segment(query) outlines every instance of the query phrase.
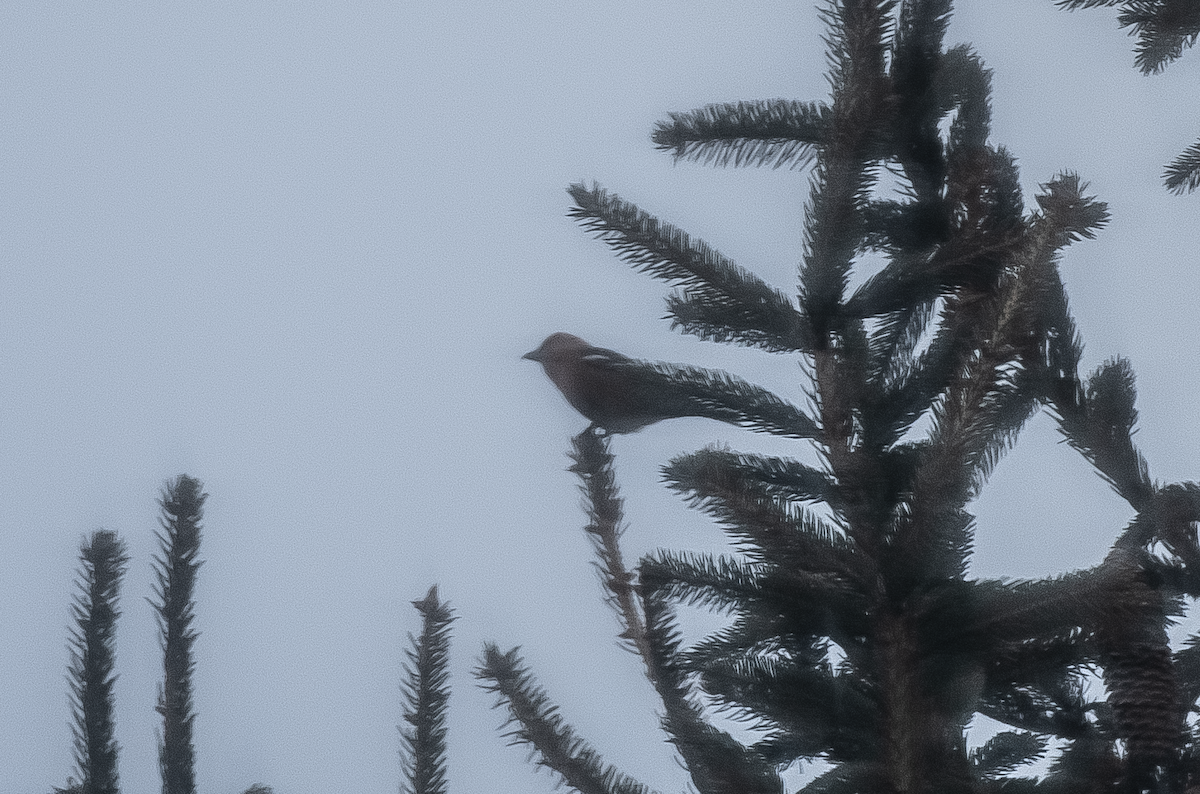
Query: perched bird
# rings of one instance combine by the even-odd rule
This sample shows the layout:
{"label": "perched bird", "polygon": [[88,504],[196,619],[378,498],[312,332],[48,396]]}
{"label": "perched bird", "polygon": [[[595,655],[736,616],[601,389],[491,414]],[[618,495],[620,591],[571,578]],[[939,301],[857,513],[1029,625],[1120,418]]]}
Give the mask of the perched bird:
{"label": "perched bird", "polygon": [[547,375],[576,410],[591,421],[591,428],[601,428],[611,434],[631,433],[660,420],[687,417],[702,417],[792,438],[818,438],[819,428],[803,411],[769,391],[718,370],[709,370],[681,365],[634,360],[611,350],[591,346],[581,338],[559,331],[547,337],[540,346],[522,357],[541,363]]}
{"label": "perched bird", "polygon": [[634,361],[614,351],[589,345],[585,340],[568,333],[557,332],[546,338],[540,346],[521,357],[541,363],[547,375],[573,407],[595,425],[611,433],[630,433],[659,420],[679,415],[665,410],[661,402],[662,394],[655,394],[654,384],[647,381],[647,374]]}

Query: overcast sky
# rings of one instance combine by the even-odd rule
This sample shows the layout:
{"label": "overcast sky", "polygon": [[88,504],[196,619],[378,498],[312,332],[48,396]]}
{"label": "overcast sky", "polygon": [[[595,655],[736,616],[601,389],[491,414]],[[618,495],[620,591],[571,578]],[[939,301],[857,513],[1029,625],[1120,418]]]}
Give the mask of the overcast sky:
{"label": "overcast sky", "polygon": [[[0,492],[0,792],[46,792],[73,771],[65,674],[72,583],[80,540],[97,527],[119,531],[131,550],[118,631],[117,729],[124,791],[158,791],[154,706],[161,665],[150,596],[158,491],[181,471],[200,478],[209,492],[198,594],[195,692],[198,789],[204,794],[236,794],[257,781],[286,794],[395,791],[398,781],[399,672],[405,632],[418,628],[411,602],[436,581],[455,608],[450,791],[548,792],[553,784],[496,733],[501,718],[470,677],[484,639],[520,646],[568,720],[626,772],[663,791],[682,791],[686,779],[657,732],[654,700],[634,658],[615,646],[616,622],[602,603],[566,452],[582,421],[522,354],[559,329],[635,356],[725,368],[799,399],[796,361],[673,335],[661,319],[666,286],[631,271],[565,219],[568,183],[592,179],[701,238],[782,289],[795,288],[807,172],[718,170],[673,162],[650,145],[649,130],[670,111],[741,99],[826,97],[819,17],[808,2],[564,2],[156,3],[7,3],[0,7]],[[1114,213],[1099,239],[1070,247],[1062,267],[1091,368],[1113,354],[1129,356],[1139,376],[1140,443],[1158,480],[1200,477],[1197,356],[1195,236],[1200,196],[1171,197],[1159,185],[1162,165],[1197,137],[1198,54],[1149,79],[1132,69],[1131,43],[1106,10],[1065,14],[1047,0],[962,3],[947,43],[972,42],[994,72],[994,140],[1017,155],[1028,194],[1063,169],[1077,170]],[[1033,422],[978,504],[977,576],[1037,576],[1096,563],[1131,513],[1041,419]],[[662,546],[720,550],[720,532],[661,488],[657,468],[672,455],[714,442],[811,458],[811,451],[703,420],[675,420],[614,441],[628,510],[627,557]]]}

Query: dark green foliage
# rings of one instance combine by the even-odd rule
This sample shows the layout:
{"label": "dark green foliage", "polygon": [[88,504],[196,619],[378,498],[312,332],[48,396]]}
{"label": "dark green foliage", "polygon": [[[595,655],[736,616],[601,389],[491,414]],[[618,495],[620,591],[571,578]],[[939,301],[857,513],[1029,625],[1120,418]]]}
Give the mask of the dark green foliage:
{"label": "dark green foliage", "polygon": [[787,297],[733,263],[702,241],[692,241],[689,235],[599,188],[575,184],[568,189],[576,204],[569,214],[585,228],[610,245],[621,258],[641,270],[685,289],[668,302],[674,326],[705,339],[760,346],[773,352],[804,350],[809,346],[803,323]]}
{"label": "dark green foliage", "polygon": [[[1135,65],[1146,75],[1162,72],[1168,64],[1182,56],[1184,50],[1192,47],[1200,35],[1200,4],[1193,0],[1058,0],[1057,5],[1069,10],[1107,6],[1119,7],[1118,23],[1123,28],[1129,28],[1130,35],[1136,37],[1135,52]],[[1187,148],[1167,166],[1163,174],[1164,184],[1173,193],[1193,192],[1200,184],[1200,140]]]}
{"label": "dark green foliage", "polygon": [[1069,10],[1105,6],[1120,7],[1118,22],[1122,28],[1131,28],[1129,33],[1137,39],[1135,47],[1135,63],[1144,74],[1159,73],[1166,65],[1180,57],[1185,49],[1194,45],[1200,32],[1200,5],[1190,0],[1058,0],[1057,5]]}
{"label": "dark green foliage", "polygon": [[438,599],[437,588],[432,586],[423,600],[412,603],[422,616],[423,627],[420,637],[409,636],[411,646],[406,652],[404,692],[406,727],[401,727],[404,783],[400,789],[406,794],[446,794],[446,720],[449,695],[449,659],[450,625],[455,618],[448,604]]}
{"label": "dark green foliage", "polygon": [[642,616],[633,584],[633,576],[626,566],[619,545],[623,504],[617,489],[612,464],[613,460],[605,441],[594,432],[584,432],[574,439],[572,457],[574,464],[570,469],[580,476],[590,520],[585,529],[596,553],[596,566],[605,590],[605,600],[614,610],[623,628],[619,636],[627,647],[645,657],[649,650]]}
{"label": "dark green foliage", "polygon": [[1011,772],[1018,767],[1042,756],[1046,748],[1046,741],[1033,734],[1020,732],[1005,732],[997,735],[970,754],[972,763],[977,773],[984,778],[994,778]]}
{"label": "dark green foliage", "polygon": [[160,554],[153,559],[157,578],[153,604],[156,609],[164,658],[164,676],[157,707],[164,720],[158,749],[164,794],[195,794],[193,727],[195,716],[192,704],[193,645],[197,636],[193,623],[195,617],[193,595],[196,574],[201,564],[198,558],[204,502],[207,497],[200,481],[185,475],[181,475],[165,485],[160,501],[161,510],[159,538]]}
{"label": "dark green foliage", "polygon": [[[1200,485],[1156,483],[1132,441],[1137,417],[1132,368],[1119,358],[1081,377],[1082,348],[1057,267],[1064,247],[1094,237],[1109,215],[1076,174],[1061,174],[1042,185],[1027,208],[1013,154],[989,142],[991,75],[968,47],[943,47],[951,8],[947,0],[824,3],[832,94],[828,102],[747,101],[674,114],[653,133],[656,145],[683,160],[723,166],[812,166],[798,294],[793,299],[672,226],[597,187],[572,186],[572,216],[632,266],[683,290],[667,299],[673,327],[704,338],[800,357],[809,413],[731,376],[693,368],[632,362],[671,415],[706,416],[814,444],[820,464],[712,447],[676,457],[662,470],[668,486],[717,521],[734,551],[724,556],[658,551],[627,571],[618,547],[622,518],[608,438],[590,429],[575,439],[574,470],[581,477],[602,579],[622,626],[619,637],[640,656],[663,705],[662,724],[699,792],[781,792],[780,768],[823,761],[832,767],[805,784],[803,792],[906,794],[1177,792],[1200,789],[1200,754],[1189,718],[1200,695],[1200,639],[1173,651],[1166,630],[1200,592]],[[1030,417],[1044,409],[1054,417],[1067,441],[1136,511],[1103,560],[1087,569],[1034,581],[980,580],[966,576],[976,530],[970,505]],[[624,781],[566,726],[514,656],[489,648],[482,675],[508,705],[514,736],[577,790],[616,791]],[[685,647],[673,611],[681,605],[720,611],[728,621],[710,636]],[[1169,3],[1126,3],[1139,32],[1160,38],[1166,24],[1187,31]],[[1007,729],[971,750],[966,731],[976,714],[993,718]],[[1049,753],[1049,768],[1039,780],[1021,767]],[[713,720],[718,714],[748,730],[736,737]],[[1144,50],[1178,55],[1165,38]],[[876,268],[864,278],[850,278],[864,264]],[[885,170],[899,188],[883,193]]]}
{"label": "dark green foliage", "polygon": [[679,664],[681,639],[666,602],[648,591],[643,598],[648,652],[645,660],[664,707],[663,727],[683,760],[695,787],[702,794],[717,794],[734,791],[749,794],[783,794],[783,784],[773,766],[763,754],[740,743],[728,733],[713,726],[704,717],[703,709],[693,696],[688,669]]}
{"label": "dark green foliage", "polygon": [[77,580],[78,593],[72,608],[75,624],[71,638],[72,659],[69,671],[74,719],[75,757],[80,784],[66,790],[76,790],[83,794],[116,794],[119,790],[117,764],[118,746],[114,736],[113,699],[116,619],[120,616],[117,607],[120,585],[128,559],[125,545],[115,532],[98,530],[80,548],[81,567]]}
{"label": "dark green foliage", "polygon": [[486,690],[496,693],[512,714],[506,723],[509,728],[505,735],[515,744],[526,744],[533,750],[538,764],[557,773],[567,785],[583,794],[651,794],[651,790],[604,764],[594,750],[574,733],[523,666],[516,647],[505,654],[490,642],[485,648],[483,663],[476,672]]}
{"label": "dark green foliage", "polygon": [[769,100],[710,106],[696,111],[670,114],[670,122],[659,122],[651,137],[658,148],[672,153],[677,160],[687,160],[719,166],[763,166],[800,168],[810,163],[817,143],[823,139],[828,120],[829,108],[821,104],[786,100]]}
{"label": "dark green foliage", "polygon": [[1191,192],[1200,186],[1200,141],[1197,141],[1180,153],[1166,168],[1163,175],[1165,185],[1171,192],[1178,193]]}

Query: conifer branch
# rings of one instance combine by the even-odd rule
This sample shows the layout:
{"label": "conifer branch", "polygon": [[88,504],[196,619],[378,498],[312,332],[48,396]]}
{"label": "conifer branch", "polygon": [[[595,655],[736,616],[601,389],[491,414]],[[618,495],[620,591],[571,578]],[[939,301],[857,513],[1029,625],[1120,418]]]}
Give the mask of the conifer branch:
{"label": "conifer branch", "polygon": [[1118,358],[1102,365],[1091,375],[1085,388],[1068,380],[1058,392],[1053,407],[1059,421],[1060,429],[1070,445],[1083,455],[1122,498],[1139,511],[1150,503],[1154,489],[1146,462],[1131,440],[1137,415],[1134,403],[1136,395],[1132,369],[1128,361]]}
{"label": "conifer branch", "polygon": [[971,762],[978,775],[985,779],[994,779],[998,776],[1012,772],[1018,767],[1036,760],[1045,754],[1047,743],[1045,739],[1027,732],[1004,732],[998,734],[981,746],[971,752]]}
{"label": "conifer branch", "polygon": [[1194,714],[1197,710],[1197,702],[1200,698],[1200,634],[1193,633],[1183,642],[1183,647],[1174,654],[1174,666],[1177,671],[1180,685],[1181,704]]}
{"label": "conifer branch", "polygon": [[1187,0],[1058,0],[1057,5],[1067,10],[1085,9],[1109,6],[1119,6],[1118,25],[1123,28],[1133,28],[1128,32],[1137,38],[1135,49],[1135,65],[1146,75],[1161,72],[1168,64],[1182,56],[1183,50],[1194,45],[1200,32],[1200,7]]}
{"label": "conifer branch", "polygon": [[711,469],[721,470],[760,484],[769,493],[778,497],[793,500],[836,503],[836,487],[826,473],[793,459],[735,452],[710,446],[694,453],[680,455],[672,459],[666,470],[670,470],[672,479],[694,479]]}
{"label": "conifer branch", "polygon": [[815,423],[797,407],[781,399],[769,391],[723,372],[692,367],[659,364],[651,366],[668,380],[677,391],[686,396],[692,407],[691,415],[705,417],[780,436],[801,439],[815,437],[818,433]]}
{"label": "conifer branch", "polygon": [[193,645],[198,635],[192,626],[196,612],[193,597],[196,574],[201,564],[199,553],[204,502],[207,498],[200,481],[185,475],[181,475],[165,485],[160,502],[162,512],[159,532],[160,554],[153,559],[157,577],[154,604],[160,629],[164,661],[164,676],[156,709],[163,717],[159,754],[164,794],[195,794],[195,751],[193,743],[192,676],[194,670]]}
{"label": "conifer branch", "polygon": [[725,556],[715,558],[708,555],[677,553],[660,550],[643,558],[638,565],[639,580],[671,600],[691,607],[703,607],[713,611],[735,611],[765,597],[763,590],[764,566]]}
{"label": "conifer branch", "polygon": [[818,776],[799,790],[796,794],[854,794],[860,792],[888,791],[890,782],[882,764],[873,760],[866,761],[853,761],[840,764]]}
{"label": "conifer branch", "polygon": [[975,623],[958,627],[966,633],[989,638],[990,642],[1001,644],[1019,644],[1035,640],[1052,643],[1058,638],[1070,636],[1080,632],[1091,635],[1104,623],[1128,621],[1136,617],[1137,607],[1111,595],[1115,584],[1125,579],[1125,573],[1117,577],[1112,563],[1091,569],[1039,580],[1007,582],[981,580],[976,584],[974,597],[977,601]]}
{"label": "conifer branch", "polygon": [[885,268],[865,281],[846,302],[845,314],[857,318],[872,317],[915,307],[965,288],[984,293],[993,288],[1004,269],[1021,249],[1021,200],[1011,160],[1002,152],[977,153],[971,166],[968,183],[956,179],[952,195],[953,222],[946,240],[903,239],[891,226],[912,230],[914,219],[898,210],[894,218],[879,217],[877,213],[867,212],[864,217],[872,236],[881,238],[877,244],[894,255]]}
{"label": "conifer branch", "polygon": [[776,99],[711,105],[698,110],[669,114],[670,122],[659,122],[651,135],[657,149],[670,152],[676,161],[688,160],[707,165],[802,168],[811,162],[814,147],[824,140],[828,123],[829,108],[821,103]]}
{"label": "conifer branch", "polygon": [[[951,2],[947,0],[918,0],[902,3],[891,48],[890,76],[894,95],[896,118],[890,129],[892,153],[904,170],[921,213],[931,225],[937,225],[934,217],[946,215],[940,196],[945,181],[946,163],[938,125],[944,113],[934,86],[940,67],[943,40],[949,21]],[[934,237],[941,236],[931,228]]]}
{"label": "conifer branch", "polygon": [[506,705],[509,715],[505,723],[510,744],[529,745],[538,765],[556,773],[565,784],[581,794],[652,794],[652,790],[604,763],[599,754],[574,732],[524,666],[516,648],[502,654],[494,644],[488,643],[485,647],[484,660],[475,673],[484,689],[498,695],[497,706]]}
{"label": "conifer branch", "polygon": [[1145,74],[1159,73],[1170,63],[1182,56],[1184,50],[1194,45],[1200,33],[1200,6],[1186,0],[1141,0],[1127,2],[1118,17],[1118,25],[1132,28],[1131,34],[1138,36],[1135,51],[1135,65]]}
{"label": "conifer branch", "polygon": [[1157,577],[1169,575],[1171,568],[1181,569],[1179,578],[1163,582],[1163,589],[1169,589],[1169,583],[1181,587],[1181,592],[1193,598],[1200,597],[1197,576],[1200,572],[1200,547],[1197,543],[1197,528],[1200,523],[1200,485],[1193,483],[1179,483],[1156,488],[1125,531],[1113,546],[1121,549],[1149,551],[1151,547],[1159,543],[1172,559],[1167,562],[1167,569],[1155,572]]}
{"label": "conifer branch", "polygon": [[[1181,57],[1185,49],[1192,47],[1200,36],[1200,6],[1190,0],[1059,0],[1058,5],[1068,10],[1106,6],[1123,6],[1118,18],[1119,26],[1131,28],[1130,33],[1138,38],[1135,47],[1135,65],[1146,75],[1160,73],[1172,62]],[[1178,194],[1194,191],[1200,184],[1200,141],[1186,149],[1166,166],[1163,176],[1165,186],[1170,192]]]}
{"label": "conifer branch", "polygon": [[[786,653],[745,653],[743,645],[735,640],[729,644],[734,653],[706,659],[698,664],[704,691],[717,700],[719,709],[760,729],[776,725],[804,738],[809,747],[817,748],[833,762],[844,762],[860,756],[880,740],[875,731],[880,722],[879,706],[872,688],[848,671],[837,674],[822,657],[809,658]],[[804,758],[809,761],[817,752]]]}
{"label": "conifer branch", "polygon": [[830,31],[826,38],[831,67],[830,78],[833,94],[828,133],[819,154],[813,176],[805,230],[805,253],[800,275],[801,305],[811,325],[812,344],[821,351],[829,344],[828,334],[834,331],[854,252],[862,239],[863,229],[857,210],[863,204],[874,177],[868,165],[870,151],[877,145],[888,89],[884,72],[885,40],[892,3],[859,1],[827,5],[822,11]]}
{"label": "conifer branch", "polygon": [[1052,763],[1039,788],[1050,791],[1095,792],[1120,790],[1123,763],[1117,754],[1112,736],[1106,732],[1090,731],[1072,741]]}
{"label": "conifer branch", "polygon": [[78,591],[71,609],[76,625],[71,634],[71,661],[69,672],[73,718],[74,754],[81,790],[87,794],[117,794],[119,790],[117,762],[119,747],[114,736],[115,634],[120,586],[128,561],[125,544],[113,531],[97,530],[83,543],[80,550],[81,567],[76,580]]}
{"label": "conifer branch", "polygon": [[[723,557],[715,559],[702,555],[687,555],[660,552],[642,559],[638,569],[640,581],[666,598],[681,604],[742,615],[763,613],[779,616],[774,629],[787,635],[833,639],[851,658],[857,655],[858,639],[867,632],[866,603],[860,591],[841,578],[822,572],[777,567],[766,563],[750,563]],[[703,641],[684,655],[691,659],[709,644]],[[723,645],[729,638],[719,633],[713,641]]]}
{"label": "conifer branch", "polygon": [[939,97],[938,104],[947,114],[952,108],[957,110],[951,122],[946,146],[947,158],[950,163],[968,158],[985,147],[991,124],[991,110],[989,98],[991,93],[991,70],[985,68],[980,57],[966,45],[958,45],[945,52],[934,80],[934,89]]}
{"label": "conifer branch", "polygon": [[[1047,272],[1044,307],[1048,333],[1046,348],[1046,401],[1068,443],[1088,460],[1120,496],[1140,511],[1148,504],[1154,491],[1146,462],[1131,440],[1137,415],[1134,405],[1136,394],[1132,369],[1127,360],[1118,358],[1106,362],[1093,372],[1086,385],[1080,381],[1079,364],[1082,354],[1082,345],[1070,314],[1061,281],[1056,272]],[[1050,184],[1038,199],[1045,213],[1043,221],[1062,246],[1076,239],[1091,237],[1094,229],[1102,227],[1108,220],[1107,206],[1081,194],[1085,186],[1074,175],[1069,174]]]}
{"label": "conifer branch", "polygon": [[636,594],[633,575],[625,566],[619,543],[622,532],[623,503],[615,482],[612,456],[608,449],[608,440],[589,428],[573,439],[574,450],[571,456],[575,463],[570,469],[579,475],[590,522],[585,528],[597,555],[596,565],[606,592],[605,599],[616,612],[622,627],[619,638],[643,659],[653,683],[645,626]]}
{"label": "conifer branch", "polygon": [[1021,354],[1029,318],[1021,300],[1024,283],[1010,278],[995,297],[973,297],[950,301],[948,314],[965,309],[958,323],[973,315],[979,318],[976,328],[988,337],[979,340],[973,332],[961,338],[954,352],[946,352],[955,365],[950,369],[952,380],[942,398],[931,406],[932,426],[928,447],[921,454],[914,474],[911,496],[901,517],[897,536],[903,538],[904,562],[900,565],[917,577],[961,577],[970,540],[971,520],[963,509],[1034,409],[1036,400],[1027,387],[1029,372]]}
{"label": "conifer branch", "polygon": [[993,656],[987,675],[987,685],[976,708],[978,712],[1009,726],[1037,734],[1075,741],[1105,730],[1104,704],[1084,702],[1084,684],[1078,671],[1095,662],[1096,649],[1089,633],[1077,630],[1046,638],[1035,638],[1005,645]]}
{"label": "conifer branch", "polygon": [[1034,219],[1035,227],[1045,229],[1050,232],[1053,246],[1057,251],[1074,242],[1084,239],[1094,239],[1096,231],[1106,226],[1110,218],[1106,202],[1097,201],[1096,196],[1085,196],[1083,192],[1089,185],[1082,181],[1077,173],[1065,172],[1041,186],[1042,190],[1035,197],[1041,211],[1041,216]]}
{"label": "conifer branch", "polygon": [[[805,350],[808,346],[803,323],[790,299],[700,241],[693,241],[686,233],[647,214],[634,205],[595,186],[588,188],[582,184],[574,184],[568,189],[576,205],[567,213],[594,235],[608,244],[624,262],[652,276],[685,287],[685,297],[673,301],[689,305],[676,319],[679,326],[704,338],[713,338],[761,347],[772,352]],[[702,310],[712,306],[711,315]]]}
{"label": "conifer branch", "polygon": [[1189,193],[1195,191],[1200,185],[1200,140],[1188,147],[1166,166],[1163,176],[1165,186],[1172,192],[1176,194]]}
{"label": "conifer branch", "polygon": [[667,605],[653,588],[643,587],[643,601],[656,688],[664,706],[663,726],[680,754],[699,794],[725,794],[729,792],[744,792],[748,794],[783,794],[783,784],[771,766],[753,750],[742,745],[727,733],[714,727],[704,720],[701,709],[694,701],[684,672],[678,665],[681,640]]}
{"label": "conifer branch", "polygon": [[[930,354],[941,358],[939,366],[920,367],[924,380],[915,381],[920,397],[929,396],[943,373],[951,376],[944,398],[932,405],[933,426],[929,448],[917,470],[909,510],[902,522],[910,528],[909,549],[926,548],[924,565],[945,565],[945,576],[960,570],[970,538],[969,525],[961,508],[974,496],[1039,403],[1047,376],[1044,337],[1065,311],[1055,261],[1058,251],[1075,240],[1089,237],[1108,220],[1106,206],[1081,193],[1086,186],[1069,173],[1045,185],[1037,198],[1042,212],[1032,218],[1024,242],[1015,249],[994,290],[979,296],[966,288],[947,301],[945,334],[930,347]],[[909,406],[897,419],[909,421],[920,402],[912,399],[896,400],[896,406]],[[907,564],[918,568],[914,559],[906,556]]]}
{"label": "conifer branch", "polygon": [[[912,379],[916,373],[916,356],[917,346],[933,318],[937,300],[927,300],[914,302],[882,315],[870,340],[870,350],[869,373],[873,389],[883,393],[897,389],[900,383]],[[888,412],[892,414],[892,419],[884,424],[893,424],[896,419],[914,411],[918,414],[929,405],[928,399],[918,399],[915,405]],[[880,401],[887,405],[890,400]],[[882,442],[887,446],[890,440]],[[881,417],[885,411],[879,411]],[[940,382],[945,382],[944,375]]]}
{"label": "conifer branch", "polygon": [[671,319],[671,329],[692,335],[702,340],[720,343],[731,343],[757,347],[770,352],[789,352],[784,347],[795,347],[802,343],[803,325],[785,332],[798,334],[797,338],[785,346],[779,340],[779,336],[763,333],[758,317],[750,316],[761,312],[761,306],[754,306],[749,312],[745,304],[731,302],[704,291],[686,290],[666,296],[667,318]]}
{"label": "conifer branch", "polygon": [[736,470],[714,465],[698,469],[670,464],[663,469],[664,481],[693,505],[712,515],[739,544],[751,559],[769,560],[781,565],[841,577],[850,582],[864,582],[870,578],[870,562],[845,535],[804,509],[777,499],[759,485]]}
{"label": "conifer branch", "polygon": [[409,634],[410,648],[406,649],[405,680],[402,686],[405,702],[404,718],[409,727],[401,727],[403,781],[402,794],[447,794],[446,728],[447,706],[450,694],[449,676],[450,625],[456,618],[448,604],[438,599],[437,585],[433,585],[423,600],[413,602],[413,606],[422,614],[423,627],[419,638]]}

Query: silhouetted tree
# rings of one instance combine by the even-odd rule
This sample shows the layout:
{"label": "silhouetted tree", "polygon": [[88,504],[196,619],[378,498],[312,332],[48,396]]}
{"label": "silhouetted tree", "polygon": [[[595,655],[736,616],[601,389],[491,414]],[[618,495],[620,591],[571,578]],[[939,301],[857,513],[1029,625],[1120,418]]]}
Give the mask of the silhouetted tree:
{"label": "silhouetted tree", "polygon": [[119,748],[114,736],[115,630],[119,613],[117,608],[120,586],[128,559],[125,545],[113,531],[97,530],[80,546],[80,569],[76,581],[78,591],[72,609],[75,624],[71,637],[71,662],[69,670],[74,721],[73,730],[77,773],[80,783],[70,785],[66,790],[89,794],[116,794],[119,790],[117,762]]}
{"label": "silhouetted tree", "polygon": [[159,538],[160,554],[154,561],[157,578],[154,603],[157,613],[164,659],[164,678],[159,694],[157,709],[164,721],[158,749],[164,794],[195,794],[193,730],[192,675],[194,667],[192,648],[197,635],[193,627],[194,613],[193,593],[196,574],[201,562],[198,558],[201,536],[202,507],[207,496],[200,481],[181,474],[165,486],[160,501],[161,510]]}
{"label": "silhouetted tree", "polygon": [[447,794],[446,741],[446,720],[449,691],[449,659],[450,625],[455,618],[448,604],[439,600],[436,585],[431,587],[424,599],[412,603],[422,616],[423,627],[419,638],[409,634],[410,648],[406,650],[405,677],[403,689],[407,727],[401,726],[403,782],[400,789],[405,794]]}
{"label": "silhouetted tree", "polygon": [[[803,787],[805,792],[899,794],[1005,792],[1182,792],[1200,786],[1200,748],[1186,718],[1200,694],[1200,636],[1173,652],[1165,631],[1187,598],[1200,596],[1199,485],[1155,483],[1132,440],[1136,417],[1132,369],[1123,359],[1111,360],[1086,377],[1078,371],[1082,352],[1058,270],[1060,251],[1104,226],[1109,214],[1073,173],[1053,177],[1026,209],[1013,156],[990,142],[990,73],[967,46],[944,48],[950,0],[839,0],[823,4],[832,93],[827,103],[772,100],[723,104],[672,115],[654,130],[653,141],[677,159],[732,166],[812,167],[797,296],[773,288],[705,244],[597,186],[573,185],[571,215],[631,265],[680,289],[666,301],[673,327],[706,339],[789,355],[802,364],[810,412],[722,373],[606,355],[625,383],[657,384],[665,401],[682,393],[706,408],[692,412],[816,446],[820,463],[712,447],[677,457],[663,469],[668,485],[720,523],[738,553],[724,556],[658,551],[628,571],[619,552],[622,512],[613,470],[607,412],[593,411],[574,451],[606,594],[621,620],[620,639],[640,655],[663,704],[662,725],[701,794],[782,793],[781,768],[822,759],[830,768]],[[967,508],[1031,415],[1042,409],[1053,416],[1066,439],[1137,513],[1103,561],[1089,569],[1035,582],[967,578],[976,522]],[[577,791],[643,793],[646,788],[609,766],[566,723],[516,654],[488,646],[478,675],[509,709],[512,736]],[[683,644],[674,614],[680,604],[728,612],[729,625],[689,648]],[[975,750],[968,750],[966,727],[980,713],[1010,728]],[[1019,776],[1018,767],[1044,755],[1053,742],[1059,751],[1042,780]],[[560,387],[615,389],[596,373],[572,380],[546,368]],[[714,709],[751,728],[748,744],[712,722]],[[1087,687],[1088,671],[1100,671],[1105,692]],[[572,404],[593,406],[588,396],[571,392]]]}

